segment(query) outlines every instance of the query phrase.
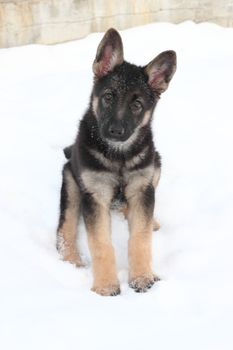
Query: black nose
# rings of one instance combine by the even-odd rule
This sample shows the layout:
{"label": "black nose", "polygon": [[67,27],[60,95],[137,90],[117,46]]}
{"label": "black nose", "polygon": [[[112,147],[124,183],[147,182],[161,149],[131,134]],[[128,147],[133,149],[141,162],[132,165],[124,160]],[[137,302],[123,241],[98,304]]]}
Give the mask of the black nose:
{"label": "black nose", "polygon": [[113,138],[117,138],[119,139],[124,135],[125,131],[123,127],[124,126],[122,126],[118,124],[112,124],[109,128],[109,136]]}

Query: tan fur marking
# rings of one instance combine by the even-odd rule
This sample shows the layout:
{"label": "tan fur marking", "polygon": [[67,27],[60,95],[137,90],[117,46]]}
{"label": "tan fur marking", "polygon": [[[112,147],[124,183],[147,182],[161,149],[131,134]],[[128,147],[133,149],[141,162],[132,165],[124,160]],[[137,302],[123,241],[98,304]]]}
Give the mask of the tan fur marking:
{"label": "tan fur marking", "polygon": [[146,168],[129,172],[124,173],[125,181],[128,185],[126,187],[125,193],[127,198],[137,195],[138,191],[140,191],[144,189],[152,182],[155,170],[153,165],[151,165],[147,167]]}
{"label": "tan fur marking", "polygon": [[161,170],[160,168],[156,168],[154,174],[153,179],[152,183],[153,181],[153,185],[156,190],[156,188],[157,187],[161,174]]}
{"label": "tan fur marking", "polygon": [[160,229],[160,225],[158,221],[154,218],[153,221],[153,230],[156,231]]}
{"label": "tan fur marking", "polygon": [[158,177],[157,172],[152,165],[140,171],[133,172],[129,175],[128,184],[126,188],[126,195],[128,202],[128,212],[127,216],[129,225],[130,237],[128,246],[129,262],[129,279],[131,283],[136,283],[141,289],[145,289],[148,284],[153,282],[155,278],[151,268],[152,256],[152,250],[151,246],[153,223],[153,217],[152,213],[150,218],[145,213],[143,205],[142,196],[143,192],[148,185],[154,182],[154,179]]}
{"label": "tan fur marking", "polygon": [[114,188],[117,182],[113,174],[105,172],[84,171],[81,175],[82,180],[85,186],[92,195],[97,205],[97,215],[94,224],[87,223],[88,241],[92,259],[94,281],[92,289],[94,291],[101,295],[113,295],[119,293],[119,283],[117,278],[115,260],[114,251],[111,242],[111,238],[110,234],[111,230],[110,213],[110,205],[112,200]]}
{"label": "tan fur marking", "polygon": [[93,197],[96,201],[96,202],[101,204],[102,205],[109,207],[112,199],[113,195],[114,188],[117,184],[118,183],[114,175],[108,172],[104,172],[92,171],[87,170],[87,171],[82,172],[81,177],[84,184],[90,193],[92,193]]}
{"label": "tan fur marking", "polygon": [[83,266],[77,249],[76,243],[76,239],[78,220],[80,201],[80,197],[79,190],[72,176],[67,169],[64,173],[66,180],[68,199],[68,206],[65,212],[65,219],[62,225],[59,229],[57,236],[57,243],[59,252],[61,255],[63,260],[69,262],[78,266]]}
{"label": "tan fur marking", "polygon": [[152,229],[153,225],[152,218],[148,221],[148,218],[146,218],[141,207],[140,197],[136,196],[131,199],[129,204],[128,223],[129,221],[130,236],[128,248],[129,260],[129,277],[130,281],[140,277],[146,277],[144,276],[152,277],[153,275],[151,268],[152,254],[151,249]]}
{"label": "tan fur marking", "polygon": [[110,234],[110,214],[108,210],[104,207],[99,207],[98,216],[98,222],[95,222],[95,227],[87,226],[89,247],[91,253],[92,259],[92,264],[94,280],[92,290],[101,295],[113,295],[119,293],[119,283],[116,272],[116,265],[115,261],[114,250],[111,243]]}
{"label": "tan fur marking", "polygon": [[[153,178],[153,185],[155,190],[156,190],[161,174],[161,169],[157,168],[155,171]],[[158,221],[154,218],[153,221],[153,230],[156,231],[160,229],[160,225]]]}
{"label": "tan fur marking", "polygon": [[[119,212],[121,212],[123,214],[125,219],[127,219],[128,215],[128,206],[126,206],[121,208],[120,207]],[[160,229],[160,225],[158,221],[154,218],[153,221],[153,231],[156,231]]]}
{"label": "tan fur marking", "polygon": [[141,126],[146,126],[144,125],[148,124],[149,121],[151,117],[151,111],[147,111],[144,116],[142,121]]}

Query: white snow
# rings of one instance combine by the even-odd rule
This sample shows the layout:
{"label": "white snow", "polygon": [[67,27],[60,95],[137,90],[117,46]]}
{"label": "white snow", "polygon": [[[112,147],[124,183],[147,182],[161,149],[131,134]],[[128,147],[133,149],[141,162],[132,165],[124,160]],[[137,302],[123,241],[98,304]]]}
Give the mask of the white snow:
{"label": "white snow", "polygon": [[92,278],[89,255],[83,223],[80,228],[80,241],[83,256],[88,268],[77,269],[68,263],[61,262],[55,248],[55,234],[58,216],[61,170],[65,160],[61,149],[74,141],[78,123],[87,106],[92,84],[92,74],[91,67],[98,44],[103,34],[93,34],[82,40],[55,46],[31,46],[0,50],[0,154],[1,158],[0,207],[0,348],[6,350],[52,350],[84,350],[127,349],[232,350],[233,346],[233,211],[233,167],[232,162],[233,136],[233,95],[232,91],[233,71],[233,29],[225,29],[212,24],[195,24],[190,21],[179,25],[165,24],[154,24],[122,31],[126,60],[138,64],[146,64],[163,50],[174,49],[178,56],[178,69],[168,90],[162,97],[155,113],[153,124],[156,145],[163,158],[162,178],[157,191],[156,213],[162,228],[154,236],[153,244],[154,270],[163,279],[146,294],[138,294],[129,288],[127,282],[127,243],[128,235],[126,222],[116,213],[113,218],[113,240],[116,251],[118,271],[122,292],[118,297],[102,297],[90,291]]}

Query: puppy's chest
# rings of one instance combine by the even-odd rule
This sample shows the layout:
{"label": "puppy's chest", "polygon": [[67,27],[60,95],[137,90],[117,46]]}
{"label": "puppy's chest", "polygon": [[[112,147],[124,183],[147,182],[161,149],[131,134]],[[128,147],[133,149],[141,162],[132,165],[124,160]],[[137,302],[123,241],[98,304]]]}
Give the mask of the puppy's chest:
{"label": "puppy's chest", "polygon": [[117,168],[110,170],[99,171],[87,169],[83,171],[80,175],[80,180],[81,191],[91,193],[97,201],[104,202],[108,205],[110,204],[111,208],[114,209],[124,207],[131,196],[133,196],[138,193],[150,183],[152,182],[153,175],[154,171],[154,165],[150,164],[150,165],[144,168],[135,170],[129,170],[126,166],[122,165]]}
{"label": "puppy's chest", "polygon": [[120,178],[117,185],[116,185],[114,189],[113,196],[111,204],[111,209],[119,209],[126,206],[127,202],[126,195],[125,196],[125,191],[126,185],[123,179],[124,178]]}

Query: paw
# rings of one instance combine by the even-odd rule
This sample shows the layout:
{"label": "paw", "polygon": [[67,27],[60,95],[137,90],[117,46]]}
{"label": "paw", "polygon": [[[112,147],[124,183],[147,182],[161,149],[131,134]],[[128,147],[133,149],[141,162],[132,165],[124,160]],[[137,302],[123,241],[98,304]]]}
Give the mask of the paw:
{"label": "paw", "polygon": [[115,296],[120,294],[120,288],[119,284],[114,284],[116,285],[100,286],[93,286],[91,290],[102,296]]}
{"label": "paw", "polygon": [[156,231],[160,229],[160,224],[155,220],[157,219],[153,219],[153,231]]}
{"label": "paw", "polygon": [[135,292],[139,293],[143,293],[148,291],[153,285],[156,282],[160,280],[161,279],[157,276],[153,274],[149,274],[151,275],[145,275],[134,278],[133,277],[129,283],[129,286],[135,290]]}
{"label": "paw", "polygon": [[56,243],[57,250],[60,256],[62,261],[68,262],[76,266],[77,267],[83,267],[85,266],[81,260],[79,253],[75,245],[70,242],[65,242],[61,232],[58,232],[57,239],[57,245]]}
{"label": "paw", "polygon": [[63,255],[62,260],[70,263],[76,266],[77,267],[84,267],[85,265],[82,261],[79,255],[77,254],[74,254],[70,255],[64,256]]}

